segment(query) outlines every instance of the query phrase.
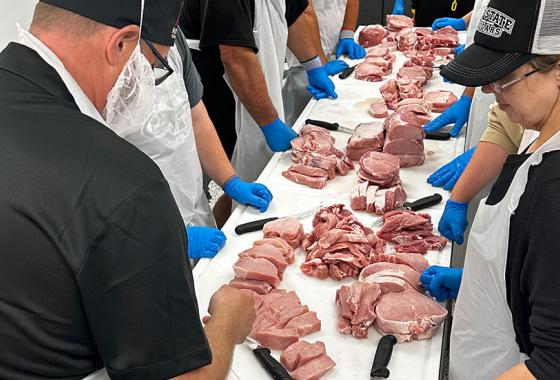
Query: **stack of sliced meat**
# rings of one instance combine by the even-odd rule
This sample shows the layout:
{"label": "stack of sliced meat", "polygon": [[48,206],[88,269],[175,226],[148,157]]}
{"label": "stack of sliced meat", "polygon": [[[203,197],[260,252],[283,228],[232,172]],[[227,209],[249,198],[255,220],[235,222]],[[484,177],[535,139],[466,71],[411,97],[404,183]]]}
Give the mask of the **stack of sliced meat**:
{"label": "stack of sliced meat", "polygon": [[457,46],[459,42],[458,32],[450,26],[448,26],[431,33],[423,32],[423,35],[418,38],[417,50],[422,51],[430,50],[434,54],[435,50],[439,48],[453,48]]}
{"label": "stack of sliced meat", "polygon": [[366,227],[358,221],[356,217],[342,205],[338,204],[323,208],[317,212],[313,220],[313,230],[304,240],[302,245],[306,252],[305,262],[301,265],[301,269],[304,274],[322,279],[330,277],[336,280],[340,280],[347,277],[357,278],[361,269],[368,265],[372,254],[384,252],[384,242],[376,238],[371,229]]}
{"label": "stack of sliced meat", "polygon": [[354,168],[352,161],[342,152],[334,146],[335,139],[330,134],[328,130],[310,125],[306,125],[302,129],[298,138],[292,140],[292,159],[294,163],[288,170],[281,174],[291,181],[317,189],[322,189],[325,185],[327,180],[334,178],[337,173],[340,175],[346,175],[348,171]]}
{"label": "stack of sliced meat", "polygon": [[429,92],[424,96],[425,103],[427,103],[432,112],[439,113],[443,112],[457,101],[458,99],[452,92],[448,91],[440,90]]}
{"label": "stack of sliced meat", "polygon": [[376,318],[375,307],[379,297],[381,296],[381,290],[379,285],[371,283],[354,282],[351,286],[343,285],[336,293],[336,304],[338,317],[337,320],[337,328],[340,333],[352,336],[359,339],[367,338],[369,328]]}
{"label": "stack of sliced meat", "polygon": [[410,28],[414,28],[414,22],[412,18],[402,15],[387,15],[386,19],[387,23],[387,29],[392,32],[398,32],[403,29]]}
{"label": "stack of sliced meat", "polygon": [[376,99],[376,101],[370,105],[369,114],[375,118],[386,118],[388,115],[388,108],[385,102],[381,99]]}
{"label": "stack of sliced meat", "polygon": [[365,153],[373,151],[381,151],[383,147],[385,139],[385,135],[383,123],[379,122],[374,122],[370,123],[364,123],[357,126],[353,134],[349,139],[346,151],[347,152],[347,156],[353,160],[359,160]]}
{"label": "stack of sliced meat", "polygon": [[393,110],[395,106],[401,99],[397,82],[394,78],[384,83],[380,88],[380,92],[388,108],[389,109]]}
{"label": "stack of sliced meat", "polygon": [[397,44],[399,51],[405,52],[413,50],[416,44],[418,36],[412,27],[408,28],[404,28],[400,30],[397,34]]}
{"label": "stack of sliced meat", "polygon": [[393,54],[390,54],[385,56],[375,56],[371,55],[366,57],[365,61],[357,65],[355,72],[355,79],[373,82],[381,81],[383,77],[391,73],[393,68],[393,64],[396,58]]}
{"label": "stack of sliced meat", "polygon": [[388,188],[400,184],[400,178],[399,171],[400,165],[399,158],[389,154],[377,152],[369,152],[360,157],[360,166],[358,172],[358,176],[361,181],[365,181],[382,188]]}
{"label": "stack of sliced meat", "polygon": [[358,42],[362,47],[367,48],[379,45],[387,34],[387,32],[382,25],[369,25],[362,29],[359,34]]}
{"label": "stack of sliced meat", "polygon": [[290,373],[291,377],[295,380],[307,380],[318,379],[332,369],[336,364],[326,353],[325,343],[318,341],[314,343],[310,343],[304,340],[300,340],[287,348],[282,354],[280,358],[281,363]]}
{"label": "stack of sliced meat", "polygon": [[300,245],[304,237],[303,225],[295,218],[282,218],[266,223],[263,228],[263,233],[265,238],[272,238],[276,237],[282,239],[292,247],[297,249]]}
{"label": "stack of sliced meat", "polygon": [[422,100],[416,99],[405,99],[395,105],[396,111],[385,120],[384,125],[386,136],[383,151],[396,156],[400,159],[400,167],[406,167],[415,166],[423,164],[425,159],[423,140],[425,136],[422,126],[426,124],[430,121],[430,111],[426,108],[427,103]]}
{"label": "stack of sliced meat", "polygon": [[288,264],[293,264],[295,261],[295,251],[293,247],[286,242],[286,241],[279,237],[272,237],[270,238],[266,238],[259,240],[255,241],[253,244],[254,247],[265,245],[270,245],[275,247],[281,251],[285,259]]}
{"label": "stack of sliced meat", "polygon": [[299,338],[321,330],[321,321],[317,318],[317,314],[309,309],[307,305],[302,305],[300,300],[295,292],[281,289],[276,289],[263,296],[255,295],[255,307],[257,316],[252,329],[250,336],[265,347],[275,350],[283,350],[299,340]]}
{"label": "stack of sliced meat", "polygon": [[395,250],[399,252],[426,254],[428,250],[443,250],[447,243],[447,239],[443,237],[434,234],[430,215],[425,213],[419,213],[408,211],[396,210],[383,215],[384,225],[376,235],[381,239],[396,243]]}
{"label": "stack of sliced meat", "polygon": [[416,270],[405,264],[400,264],[388,262],[376,262],[364,268],[360,274],[359,278],[359,282],[366,283],[375,284],[380,287],[380,293],[385,294],[395,292],[401,292],[408,289],[419,290],[422,288],[419,280],[420,274]]}

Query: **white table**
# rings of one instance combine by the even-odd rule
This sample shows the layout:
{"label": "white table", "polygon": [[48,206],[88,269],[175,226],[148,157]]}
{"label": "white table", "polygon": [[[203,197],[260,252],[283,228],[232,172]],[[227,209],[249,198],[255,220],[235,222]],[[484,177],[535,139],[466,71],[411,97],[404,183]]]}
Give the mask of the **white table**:
{"label": "white table", "polygon": [[[252,246],[252,242],[262,237],[261,231],[238,236],[234,231],[235,226],[241,223],[272,216],[285,216],[307,210],[316,206],[343,203],[349,207],[349,195],[353,186],[358,181],[354,170],[346,176],[338,176],[320,190],[296,184],[284,178],[281,173],[291,165],[290,151],[274,156],[259,178],[259,182],[266,184],[274,195],[274,199],[265,215],[246,207],[237,207],[223,229],[228,238],[226,246],[214,259],[200,261],[193,271],[201,315],[205,315],[211,295],[222,285],[229,282],[234,276],[232,268],[238,253]],[[311,342],[321,340],[326,344],[327,352],[338,364],[323,379],[369,379],[369,374],[380,335],[371,327],[368,339],[360,340],[339,333],[336,328],[335,292],[342,284],[349,284],[355,280],[349,279],[338,282],[331,279],[321,280],[305,276],[299,269],[305,255],[301,249],[297,251],[297,261],[287,269],[280,287],[297,292],[303,304],[307,304],[311,310],[316,311],[322,323],[321,331],[302,338]],[[333,122],[353,128],[359,123],[373,120],[368,111],[372,99],[381,97],[378,90],[382,83],[371,83],[356,80],[352,77],[345,80],[335,79],[339,99],[333,100],[310,101],[293,128],[300,129],[308,117]],[[447,191],[431,187],[425,180],[434,171],[464,151],[464,137],[444,141],[425,140],[426,163],[422,166],[401,169],[401,179],[410,201],[438,192],[445,198],[442,203],[426,210],[432,217],[435,227],[438,223],[449,195]],[[417,341],[396,345],[390,364],[391,380],[437,379],[439,375],[444,330],[442,326],[436,336],[429,340]],[[241,345],[236,348],[230,379],[268,379],[269,377],[247,346]],[[425,88],[425,92],[436,89],[450,89],[460,98],[462,87],[445,83],[435,69],[434,76]],[[430,251],[426,257],[432,265],[450,266],[451,243],[442,252]],[[337,146],[343,150],[350,135],[332,131]],[[373,223],[379,217],[365,212],[353,212],[366,225]],[[405,58],[399,52],[393,74],[387,78],[394,78]],[[311,230],[312,215],[301,220],[306,232]],[[281,352],[272,352],[278,359]]]}

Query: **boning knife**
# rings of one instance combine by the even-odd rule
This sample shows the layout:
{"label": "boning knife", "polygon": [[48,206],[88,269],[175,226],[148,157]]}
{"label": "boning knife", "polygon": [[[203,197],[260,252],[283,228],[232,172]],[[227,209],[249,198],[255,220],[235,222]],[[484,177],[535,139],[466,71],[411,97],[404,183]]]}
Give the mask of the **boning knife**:
{"label": "boning knife", "polygon": [[[253,221],[241,224],[235,227],[235,232],[239,235],[260,230],[261,230],[266,223],[279,219],[281,217],[269,217],[271,218],[266,218]],[[303,212],[283,217],[283,218],[287,218],[292,217],[298,219],[304,218],[310,215],[312,215],[322,207],[322,205],[310,209]]]}
{"label": "boning knife", "polygon": [[345,133],[349,134],[353,134],[354,130],[353,129],[341,126],[337,123],[331,123],[324,121],[311,119],[307,119],[304,124],[308,124],[323,128],[332,131],[336,131]]}

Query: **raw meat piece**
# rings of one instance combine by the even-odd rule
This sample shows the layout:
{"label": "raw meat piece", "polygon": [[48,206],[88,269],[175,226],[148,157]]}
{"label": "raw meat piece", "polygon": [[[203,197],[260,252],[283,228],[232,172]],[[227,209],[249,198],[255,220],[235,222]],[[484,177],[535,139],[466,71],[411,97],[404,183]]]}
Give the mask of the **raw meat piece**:
{"label": "raw meat piece", "polygon": [[281,251],[288,264],[293,264],[295,260],[295,252],[293,248],[287,243],[283,239],[274,237],[276,238],[267,238],[255,241],[252,246],[258,246],[266,244],[271,245],[275,247]]}
{"label": "raw meat piece", "polygon": [[300,366],[294,371],[290,374],[294,380],[317,380],[321,377],[337,364],[327,355],[322,355]]}
{"label": "raw meat piece", "polygon": [[382,149],[385,140],[383,123],[379,122],[373,122],[371,123],[363,123],[358,125],[348,142],[347,149],[347,156],[354,160],[359,160],[363,154],[369,151],[378,151]]}
{"label": "raw meat piece", "polygon": [[261,345],[268,348],[272,350],[283,350],[292,344],[299,340],[299,336],[295,328],[287,328],[283,329],[272,328],[263,330],[257,332],[257,339]]}
{"label": "raw meat piece", "polygon": [[308,312],[294,318],[287,323],[285,329],[296,328],[298,333],[300,337],[308,335],[312,333],[320,331],[321,327],[321,321],[317,317],[316,312]]}
{"label": "raw meat piece", "polygon": [[366,198],[368,187],[368,182],[360,182],[354,186],[353,191],[351,195],[351,205],[350,205],[353,210],[365,210],[367,205]]}
{"label": "raw meat piece", "polygon": [[431,28],[427,27],[416,27],[415,30],[418,36],[424,36],[431,35],[433,32]]}
{"label": "raw meat piece", "polygon": [[366,192],[366,208],[367,212],[371,213],[375,213],[376,208],[374,207],[376,206],[377,194],[379,187],[374,185],[369,185]]}
{"label": "raw meat piece", "polygon": [[[415,114],[409,114],[394,113],[386,119],[384,125],[386,132],[387,139],[392,140],[403,139],[407,139],[421,141],[425,138],[425,134],[421,125],[417,125],[422,119],[415,117]],[[414,123],[409,123],[406,119],[412,120]]]}
{"label": "raw meat piece", "polygon": [[278,271],[275,265],[263,258],[259,258],[241,257],[233,266],[236,278],[244,280],[255,280],[266,281],[273,287],[277,287],[280,281],[278,275]]}
{"label": "raw meat piece", "polygon": [[425,160],[425,155],[423,154],[418,155],[414,154],[398,154],[395,156],[398,156],[400,160],[401,166],[402,167],[406,167],[419,166],[424,164]]}
{"label": "raw meat piece", "polygon": [[443,250],[443,249],[447,244],[447,240],[445,237],[441,236],[433,236],[423,239],[427,243],[429,251],[430,250]]}
{"label": "raw meat piece", "polygon": [[292,171],[290,167],[287,171],[282,172],[282,175],[286,178],[295,183],[305,185],[312,188],[317,189],[322,189],[326,185],[327,177],[313,177],[309,176]]}
{"label": "raw meat piece", "polygon": [[398,45],[396,40],[390,40],[386,38],[382,42],[379,46],[380,47],[389,49],[390,53],[391,52],[397,51],[397,45]]}
{"label": "raw meat piece", "polygon": [[420,274],[429,267],[429,263],[422,255],[411,253],[400,253],[398,252],[393,255],[400,263],[405,264],[411,267],[417,271]]}
{"label": "raw meat piece", "polygon": [[280,250],[273,246],[264,244],[260,246],[251,248],[240,253],[238,257],[243,257],[262,258],[266,259],[272,263],[277,267],[280,279],[281,279],[281,275],[285,270],[288,264]]}
{"label": "raw meat piece", "polygon": [[399,277],[392,276],[388,275],[384,275],[383,273],[379,273],[374,275],[367,277],[366,281],[372,284],[376,284],[380,286],[381,294],[394,293],[398,293],[410,289],[415,289],[407,281]]}
{"label": "raw meat piece", "polygon": [[420,66],[416,66],[408,67],[404,66],[397,72],[397,78],[407,78],[412,81],[416,81],[419,83],[420,87],[424,86],[431,77],[431,73],[428,72],[424,67]]}
{"label": "raw meat piece", "polygon": [[386,139],[385,144],[382,152],[394,155],[398,155],[411,154],[420,155],[424,153],[424,148],[422,140],[418,140],[404,139],[399,139],[394,140]]}
{"label": "raw meat piece", "polygon": [[412,18],[402,15],[387,15],[386,19],[387,23],[387,28],[389,31],[396,32],[406,28],[410,28],[414,27],[414,22]]}
{"label": "raw meat piece", "polygon": [[334,144],[335,140],[334,138],[327,129],[319,127],[314,125],[309,124],[305,124],[302,128],[300,132],[300,136],[307,136],[325,138],[331,140]]}
{"label": "raw meat piece", "polygon": [[394,232],[399,232],[407,230],[425,228],[423,227],[429,224],[428,230],[432,231],[431,219],[429,214],[398,210],[384,215],[384,224],[378,234],[379,235],[388,234]]}
{"label": "raw meat piece", "polygon": [[407,195],[403,188],[399,185],[386,189],[376,191],[374,202],[375,202],[375,213],[378,215],[382,215],[388,212],[396,209],[402,207],[407,198]]}
{"label": "raw meat piece", "polygon": [[389,154],[377,152],[369,152],[361,157],[360,162],[360,168],[357,174],[363,179],[381,187],[389,187],[400,183],[399,170],[400,164],[398,158]]}
{"label": "raw meat piece", "polygon": [[310,311],[307,305],[303,306],[298,306],[292,307],[292,306],[284,308],[279,314],[278,321],[275,326],[279,328],[285,328],[288,322],[297,317]]}
{"label": "raw meat piece", "polygon": [[398,112],[402,110],[402,112],[412,112],[418,114],[429,115],[431,111],[427,102],[422,99],[408,98],[410,99],[404,99],[395,105],[395,111]]}
{"label": "raw meat piece", "polygon": [[381,86],[379,90],[389,109],[394,109],[395,105],[401,100],[396,80],[392,79]]}
{"label": "raw meat piece", "polygon": [[323,178],[327,178],[329,177],[329,173],[325,170],[321,168],[317,167],[308,166],[303,164],[294,164],[288,169],[291,171],[302,174],[307,176]]}
{"label": "raw meat piece", "polygon": [[425,94],[424,99],[429,105],[432,112],[441,113],[456,102],[458,99],[453,93],[449,91],[438,90],[436,91],[432,91]]}
{"label": "raw meat piece", "polygon": [[372,82],[376,82],[381,81],[386,73],[384,68],[372,63],[366,62],[359,63],[355,70],[355,79],[362,80]]}
{"label": "raw meat piece", "polygon": [[280,362],[284,367],[284,368],[290,372],[294,371],[298,365],[300,352],[310,345],[310,343],[304,340],[299,341],[294,343],[285,349],[282,353],[280,357]]}
{"label": "raw meat piece", "polygon": [[421,86],[421,82],[415,79],[411,79],[408,77],[405,77],[397,79],[397,84],[399,92],[400,97],[403,99],[415,98],[415,99],[423,97],[423,90]]}
{"label": "raw meat piece", "polygon": [[379,45],[387,33],[384,27],[380,25],[369,25],[362,29],[359,33],[358,42],[362,47],[367,48],[374,46]]}
{"label": "raw meat piece", "polygon": [[386,104],[384,103],[375,103],[370,105],[370,114],[375,118],[386,118],[388,115],[388,108]]}
{"label": "raw meat piece", "polygon": [[301,349],[298,358],[298,367],[322,355],[326,355],[326,348],[323,342],[318,341],[305,347]]}
{"label": "raw meat piece", "polygon": [[376,47],[367,48],[366,51],[367,51],[366,58],[373,57],[385,57],[391,53],[391,51],[386,47],[378,46],[374,46]]}
{"label": "raw meat piece", "polygon": [[321,258],[316,258],[305,262],[301,264],[300,268],[302,272],[306,275],[311,277],[315,277],[319,279],[324,279],[329,278],[330,274],[328,265],[324,264]]}
{"label": "raw meat piece", "polygon": [[403,28],[397,33],[398,50],[405,52],[408,51],[413,50],[417,40],[417,35],[413,28]]}
{"label": "raw meat piece", "polygon": [[408,282],[414,289],[419,289],[420,287],[419,273],[407,265],[384,262],[378,262],[369,265],[363,269],[357,281],[364,282],[369,282],[368,279],[370,276],[381,275],[399,278]]}
{"label": "raw meat piece", "polygon": [[273,288],[269,283],[265,281],[253,280],[244,280],[236,278],[231,280],[229,284],[231,286],[239,289],[243,289],[250,290],[257,293],[262,295],[270,292]]}
{"label": "raw meat piece", "polygon": [[380,285],[376,284],[354,282],[351,286],[343,285],[336,293],[336,301],[338,317],[337,327],[340,333],[348,335],[352,334],[355,338],[362,339],[367,337],[369,327],[376,318],[375,311],[375,305],[381,293]]}
{"label": "raw meat piece", "polygon": [[382,296],[377,304],[375,311],[377,316],[374,323],[375,328],[383,335],[392,334],[396,336],[398,342],[404,342],[416,339],[428,339],[434,336],[438,328],[444,321],[447,315],[447,310],[431,299],[413,290],[406,290],[400,293],[390,293]]}
{"label": "raw meat piece", "polygon": [[282,218],[266,223],[263,228],[263,233],[265,238],[274,237],[278,237],[284,240],[291,246],[295,248],[299,247],[304,236],[302,224],[295,218]]}

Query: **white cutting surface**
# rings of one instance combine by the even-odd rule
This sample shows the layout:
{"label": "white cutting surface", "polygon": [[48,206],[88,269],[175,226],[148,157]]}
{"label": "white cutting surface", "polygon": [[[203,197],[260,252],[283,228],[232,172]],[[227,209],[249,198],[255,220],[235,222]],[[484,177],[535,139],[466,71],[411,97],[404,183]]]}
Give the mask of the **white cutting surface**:
{"label": "white cutting surface", "polygon": [[[285,216],[336,203],[343,203],[349,207],[349,194],[357,179],[355,171],[351,171],[347,176],[337,176],[320,191],[296,184],[284,178],[281,173],[291,165],[290,151],[274,156],[259,178],[259,182],[266,184],[274,195],[274,199],[265,215],[246,207],[237,207],[223,229],[228,238],[226,246],[214,259],[200,261],[193,271],[201,316],[205,315],[211,295],[220,287],[233,278],[232,266],[237,259],[238,253],[252,246],[252,242],[263,237],[260,231],[239,236],[233,231],[236,225],[258,219],[274,216]],[[322,379],[368,379],[378,341],[381,336],[371,327],[368,339],[359,340],[339,333],[336,328],[335,292],[342,284],[349,284],[355,280],[349,279],[338,282],[331,279],[321,280],[305,276],[298,267],[304,261],[304,252],[298,249],[296,263],[287,269],[280,287],[296,291],[303,304],[307,304],[311,310],[316,311],[322,323],[321,331],[305,337],[310,343],[320,339],[326,344],[327,352],[338,365]],[[311,101],[293,127],[299,131],[307,117],[337,123],[353,129],[358,123],[375,120],[367,113],[373,98],[380,98],[379,88],[383,82],[372,83],[355,80],[353,76],[345,80],[334,78],[339,99],[333,100]],[[463,152],[464,140],[462,136],[448,141],[425,140],[426,163],[422,166],[400,169],[401,179],[410,201],[438,192],[444,197],[442,204],[424,210],[430,214],[436,227],[450,193],[439,188],[433,188],[425,180],[435,170]],[[430,380],[439,378],[443,330],[443,325],[436,336],[429,340],[416,341],[395,346],[389,367],[391,372],[390,379],[397,380],[423,379]],[[230,379],[266,379],[270,378],[247,346],[241,345],[236,348]],[[462,90],[461,86],[444,83],[435,69],[434,75],[425,88],[425,92],[437,89],[448,89],[460,97]],[[426,257],[432,265],[450,266],[451,243],[442,252],[430,251]],[[338,132],[331,132],[339,148],[344,149],[350,135]],[[379,217],[363,212],[353,212],[366,226],[376,221]],[[387,78],[394,78],[406,57],[398,52],[393,74]],[[301,219],[305,232],[311,231],[312,215]],[[277,360],[281,352],[273,352]]]}

